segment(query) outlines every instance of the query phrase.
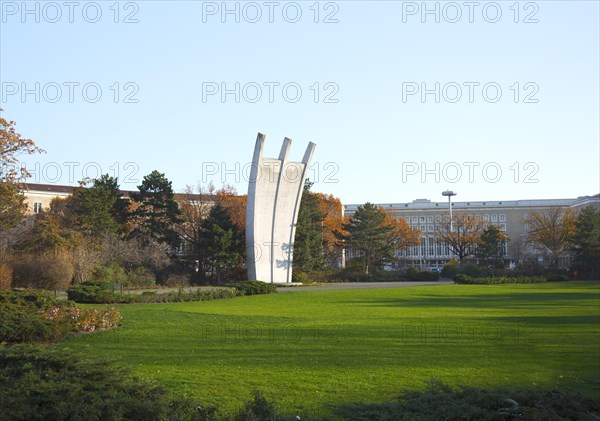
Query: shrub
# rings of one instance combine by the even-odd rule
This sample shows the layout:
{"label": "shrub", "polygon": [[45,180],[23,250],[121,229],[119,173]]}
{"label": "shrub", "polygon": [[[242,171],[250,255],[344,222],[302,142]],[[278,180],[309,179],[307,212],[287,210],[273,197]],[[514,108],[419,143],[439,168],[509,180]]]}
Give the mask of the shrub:
{"label": "shrub", "polygon": [[508,284],[516,284],[539,283],[547,282],[546,278],[539,276],[538,277],[532,276],[528,276],[510,277],[502,276],[490,278],[474,278],[464,274],[458,274],[453,277],[454,282],[458,284],[485,285]]}
{"label": "shrub", "polygon": [[471,277],[478,277],[482,275],[483,271],[479,266],[473,263],[469,263],[464,265],[459,269],[459,270],[461,274],[464,274]]}
{"label": "shrub", "polygon": [[558,282],[569,281],[570,279],[567,275],[563,274],[558,274],[554,273],[556,274],[551,274],[545,275],[547,281],[554,282]]}
{"label": "shrub", "polygon": [[55,342],[75,334],[90,332],[116,327],[120,320],[120,314],[113,309],[83,309],[74,307],[72,303],[58,300],[43,293],[38,293],[14,291],[7,291],[0,294],[0,342],[13,343],[36,342]]}
{"label": "shrub", "polygon": [[419,271],[415,273],[411,276],[412,277],[405,279],[409,281],[427,282],[438,281],[440,277],[439,273],[435,272],[423,271]]}
{"label": "shrub", "polygon": [[116,262],[113,262],[108,265],[102,265],[95,268],[93,272],[93,278],[95,281],[99,281],[111,283],[117,283],[122,284],[127,281],[127,275],[123,266]]}
{"label": "shrub", "polygon": [[459,270],[458,262],[453,258],[445,265],[444,266],[441,272],[442,277],[444,277],[451,278],[457,274],[458,274]]}
{"label": "shrub", "polygon": [[261,391],[256,390],[252,392],[253,397],[251,401],[247,402],[235,417],[235,421],[272,421],[276,419],[277,415],[273,403],[269,402],[264,396]]}
{"label": "shrub", "polygon": [[274,293],[278,291],[274,284],[267,283],[260,281],[243,281],[231,285],[237,290],[239,295],[254,295]]}
{"label": "shrub", "polygon": [[337,415],[343,420],[395,420],[402,421],[425,420],[573,420],[598,420],[596,414],[600,409],[600,399],[553,389],[518,390],[503,388],[484,389],[461,386],[455,389],[440,382],[431,381],[425,391],[405,391],[397,400],[380,404],[347,404],[336,408]]}
{"label": "shrub", "polygon": [[102,303],[106,304],[121,303],[127,303],[132,301],[131,295],[120,294],[112,291],[112,284],[105,282],[95,282],[91,281],[70,287],[67,291],[68,299],[80,303]]}
{"label": "shrub", "polygon": [[292,281],[296,283],[307,283],[311,282],[311,278],[309,274],[305,272],[297,271],[293,271],[292,274]]}
{"label": "shrub", "polygon": [[51,289],[66,289],[71,283],[74,273],[74,267],[71,254],[66,250],[59,249],[39,254],[22,254],[15,262],[13,266],[14,274],[13,283],[13,287]]}
{"label": "shrub", "polygon": [[156,277],[154,273],[147,269],[143,267],[139,267],[129,271],[127,274],[127,279],[125,284],[129,286],[142,287],[152,287],[156,285]]}
{"label": "shrub", "polygon": [[171,292],[160,294],[153,292],[145,292],[141,294],[122,294],[114,292],[110,289],[110,284],[100,284],[92,282],[88,282],[80,285],[74,286],[67,290],[69,300],[81,303],[113,304],[142,303],[157,303],[178,302],[207,301],[219,299],[232,298],[238,295],[238,291],[234,288],[199,289],[195,291],[185,292],[181,289],[176,292]]}
{"label": "shrub", "polygon": [[85,361],[78,355],[63,349],[41,348],[20,345],[8,348],[0,347],[0,383],[11,385],[0,389],[0,402],[2,402],[2,419],[46,420],[50,419],[109,420],[125,419],[134,420],[157,420],[168,419],[165,413],[168,406],[165,397],[165,391],[162,387],[140,381],[130,376],[128,372],[102,361],[98,362]]}
{"label": "shrub", "polygon": [[3,264],[0,264],[0,290],[6,290],[11,288],[12,283],[13,271],[11,267],[7,265]]}
{"label": "shrub", "polygon": [[182,274],[172,273],[167,275],[165,280],[164,285],[168,287],[186,287],[190,285],[190,278],[188,274]]}

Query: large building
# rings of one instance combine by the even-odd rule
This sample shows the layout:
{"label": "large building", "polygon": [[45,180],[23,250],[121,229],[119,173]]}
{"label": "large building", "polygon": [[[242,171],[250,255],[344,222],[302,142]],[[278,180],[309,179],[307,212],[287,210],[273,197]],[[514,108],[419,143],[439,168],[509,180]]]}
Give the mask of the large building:
{"label": "large building", "polygon": [[[486,224],[494,224],[502,231],[506,233],[510,240],[505,247],[505,259],[513,263],[519,263],[533,259],[543,262],[544,256],[526,244],[525,239],[529,228],[527,222],[528,216],[532,211],[543,212],[556,207],[579,210],[588,205],[592,205],[600,211],[600,195],[579,197],[572,199],[485,201],[451,202],[453,213],[466,213],[471,214]],[[417,199],[407,203],[396,203],[378,204],[399,220],[403,218],[412,229],[420,231],[422,235],[420,245],[399,252],[398,256],[402,264],[427,269],[440,269],[452,256],[448,248],[436,238],[436,232],[442,229],[443,222],[448,220],[450,211],[448,202],[432,202],[427,199]],[[359,205],[349,204],[344,206],[344,214],[349,217],[353,215]],[[569,256],[564,256],[559,263],[563,268],[569,265]]]}

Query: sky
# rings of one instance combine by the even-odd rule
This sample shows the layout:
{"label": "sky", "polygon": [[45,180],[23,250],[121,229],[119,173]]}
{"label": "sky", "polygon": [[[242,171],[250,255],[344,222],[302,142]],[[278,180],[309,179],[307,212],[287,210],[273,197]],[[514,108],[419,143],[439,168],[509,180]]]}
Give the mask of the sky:
{"label": "sky", "polygon": [[132,190],[154,169],[166,174],[176,190],[212,183],[233,185],[239,193],[247,193],[249,168],[258,131],[266,135],[266,155],[277,158],[284,136],[293,140],[289,158],[300,162],[309,141],[317,144],[308,175],[315,191],[333,194],[346,204],[410,202],[420,197],[443,202],[442,190],[457,191],[456,201],[570,198],[600,193],[600,134],[599,1],[402,2],[394,1],[285,2],[115,1],[1,1],[0,6],[0,103],[3,118],[17,121],[17,130],[46,150],[46,154],[22,158],[32,175],[30,182],[69,185],[107,173],[118,178],[122,189]]}

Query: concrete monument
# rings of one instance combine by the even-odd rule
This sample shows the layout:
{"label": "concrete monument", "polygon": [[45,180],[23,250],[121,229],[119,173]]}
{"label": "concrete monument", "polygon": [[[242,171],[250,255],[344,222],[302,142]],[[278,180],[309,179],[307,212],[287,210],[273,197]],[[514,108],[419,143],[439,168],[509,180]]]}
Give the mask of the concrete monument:
{"label": "concrete monument", "polygon": [[278,159],[262,157],[265,135],[259,133],[256,141],[250,174],[246,215],[246,246],[248,262],[248,279],[274,283],[289,283],[292,279],[292,264],[294,236],[301,198],[309,164],[316,145],[310,141],[301,162],[288,161],[288,153],[292,141],[285,137]]}

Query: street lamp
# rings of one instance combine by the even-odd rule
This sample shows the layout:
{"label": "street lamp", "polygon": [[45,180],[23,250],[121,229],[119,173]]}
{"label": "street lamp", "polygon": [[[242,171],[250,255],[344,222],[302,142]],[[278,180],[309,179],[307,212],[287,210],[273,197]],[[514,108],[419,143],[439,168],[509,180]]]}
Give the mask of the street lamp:
{"label": "street lamp", "polygon": [[448,197],[449,208],[450,222],[450,231],[451,233],[453,228],[452,223],[452,214],[451,197],[457,195],[457,193],[453,191],[449,190],[447,190],[442,192],[442,195]]}

